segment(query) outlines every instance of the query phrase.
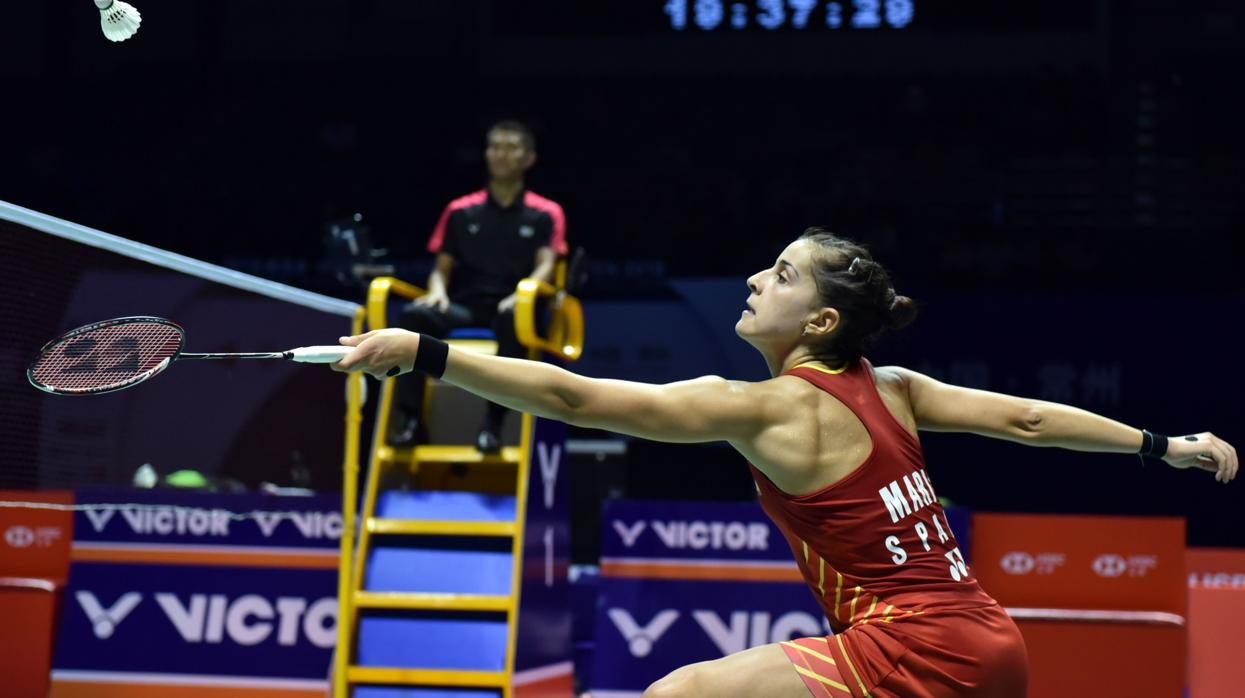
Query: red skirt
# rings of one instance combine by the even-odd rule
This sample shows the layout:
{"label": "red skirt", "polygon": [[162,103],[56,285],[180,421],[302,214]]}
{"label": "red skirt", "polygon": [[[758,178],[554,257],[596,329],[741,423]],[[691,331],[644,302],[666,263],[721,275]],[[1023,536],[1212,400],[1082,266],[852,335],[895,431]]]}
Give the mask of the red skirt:
{"label": "red skirt", "polygon": [[1002,608],[996,605],[964,610],[934,610],[882,622],[860,623],[835,636],[798,639],[780,644],[814,697],[822,698],[1025,698],[1028,666],[1024,643],[1018,628]]}

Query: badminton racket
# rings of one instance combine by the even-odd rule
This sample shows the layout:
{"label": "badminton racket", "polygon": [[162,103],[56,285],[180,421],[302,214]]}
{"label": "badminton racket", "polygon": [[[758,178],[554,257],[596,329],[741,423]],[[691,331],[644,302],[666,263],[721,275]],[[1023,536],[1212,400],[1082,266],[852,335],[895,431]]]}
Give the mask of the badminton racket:
{"label": "badminton racket", "polygon": [[279,352],[257,353],[184,353],[185,330],[171,320],[155,317],[123,317],[90,324],[70,331],[46,344],[27,368],[27,378],[35,388],[57,395],[93,395],[113,392],[135,386],[159,374],[176,361],[193,360],[283,359],[306,363],[333,363],[344,357],[352,347],[336,346],[317,346],[301,347]]}

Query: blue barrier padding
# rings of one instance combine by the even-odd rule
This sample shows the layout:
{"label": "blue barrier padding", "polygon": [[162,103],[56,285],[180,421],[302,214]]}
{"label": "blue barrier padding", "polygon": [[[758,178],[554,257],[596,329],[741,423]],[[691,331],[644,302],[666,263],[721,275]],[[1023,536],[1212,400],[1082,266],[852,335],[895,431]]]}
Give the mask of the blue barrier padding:
{"label": "blue barrier padding", "polygon": [[358,686],[353,689],[353,698],[500,698],[500,691],[496,691],[476,689],[458,689],[424,688],[389,686]]}
{"label": "blue barrier padding", "polygon": [[[369,556],[364,589],[372,591],[413,592],[453,592],[471,594],[506,595],[510,593],[512,570],[511,540],[505,538],[497,540],[428,538],[377,537]],[[506,545],[504,550],[496,549],[495,544]],[[390,542],[384,538],[398,539]]]}
{"label": "blue barrier padding", "polygon": [[367,609],[360,612],[358,652],[358,664],[363,666],[500,671],[504,666],[508,628],[503,614],[419,613]]}
{"label": "blue barrier padding", "polygon": [[591,669],[595,644],[594,639],[600,581],[600,573],[595,567],[579,566],[576,574],[571,574],[570,600],[572,612],[572,657],[576,673],[582,685],[591,685]]}
{"label": "blue barrier padding", "polygon": [[594,636],[594,624],[600,584],[600,575],[598,570],[581,566],[577,575],[572,578],[570,592],[570,602],[572,610],[573,625],[572,636],[574,641],[579,642],[584,641],[591,642]]}
{"label": "blue barrier padding", "polygon": [[[505,615],[493,613],[421,612],[362,609],[359,621],[358,662],[362,666],[432,668],[495,671],[503,670],[508,631]],[[512,562],[511,539],[446,536],[375,536],[370,551],[364,588],[371,591],[442,592],[505,595],[511,591]],[[389,491],[379,497],[377,512],[383,518],[427,520],[514,521],[516,498],[467,492]],[[368,687],[368,692],[355,691],[355,695],[378,698],[496,698],[497,691],[399,687]]]}
{"label": "blue barrier padding", "polygon": [[516,500],[515,496],[489,495],[471,492],[437,491],[388,491],[380,493],[377,503],[377,516],[383,518],[428,520],[475,521],[514,521],[516,516]]}
{"label": "blue barrier padding", "polygon": [[467,339],[494,340],[495,336],[492,330],[487,328],[461,328],[450,331],[446,338],[450,340],[457,339]]}

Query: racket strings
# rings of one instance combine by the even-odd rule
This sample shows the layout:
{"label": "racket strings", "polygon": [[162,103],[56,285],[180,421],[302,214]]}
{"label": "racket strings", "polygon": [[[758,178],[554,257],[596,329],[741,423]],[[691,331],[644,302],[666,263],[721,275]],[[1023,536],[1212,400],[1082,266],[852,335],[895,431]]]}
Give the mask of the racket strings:
{"label": "racket strings", "polygon": [[177,355],[182,339],[182,332],[175,326],[154,322],[132,322],[95,328],[66,338],[46,349],[31,368],[34,381],[65,391],[92,390],[125,383],[157,367],[165,360]]}

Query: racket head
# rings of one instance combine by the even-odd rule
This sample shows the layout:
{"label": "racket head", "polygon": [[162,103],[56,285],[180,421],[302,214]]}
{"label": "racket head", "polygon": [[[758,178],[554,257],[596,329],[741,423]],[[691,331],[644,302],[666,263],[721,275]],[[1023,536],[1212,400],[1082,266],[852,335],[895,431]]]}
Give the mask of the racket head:
{"label": "racket head", "polygon": [[59,395],[98,395],[132,387],[153,377],[168,367],[182,351],[184,343],[184,329],[165,318],[137,316],[106,320],[74,329],[45,344],[28,367],[27,376],[32,386],[49,393]]}

